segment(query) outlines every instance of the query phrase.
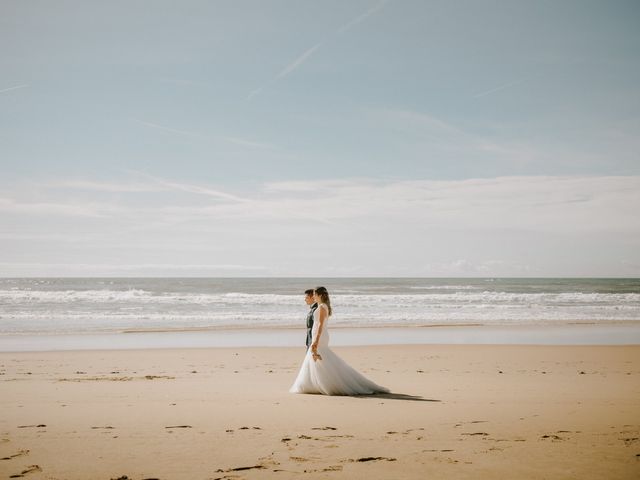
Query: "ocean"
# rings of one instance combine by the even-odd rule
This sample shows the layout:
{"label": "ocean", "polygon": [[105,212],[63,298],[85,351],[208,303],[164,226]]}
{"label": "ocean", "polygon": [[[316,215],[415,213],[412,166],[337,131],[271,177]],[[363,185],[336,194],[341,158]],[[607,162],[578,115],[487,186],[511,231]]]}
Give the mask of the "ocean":
{"label": "ocean", "polygon": [[607,325],[640,325],[640,279],[560,278],[544,279],[482,278],[217,278],[0,278],[0,335],[68,334],[231,329],[300,328],[308,309],[303,300],[305,289],[321,285],[329,288],[334,312],[330,324],[335,327],[516,326],[563,326],[579,324]]}

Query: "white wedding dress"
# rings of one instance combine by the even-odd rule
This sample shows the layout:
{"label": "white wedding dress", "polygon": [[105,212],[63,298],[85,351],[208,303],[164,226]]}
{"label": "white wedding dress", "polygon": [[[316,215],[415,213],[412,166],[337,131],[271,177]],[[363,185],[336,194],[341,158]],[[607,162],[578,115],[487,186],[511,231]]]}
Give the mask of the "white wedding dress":
{"label": "white wedding dress", "polygon": [[[303,393],[333,395],[355,395],[379,393],[389,393],[389,389],[379,386],[359,373],[333,352],[329,347],[328,316],[324,322],[323,328],[319,339],[317,351],[323,359],[314,361],[311,348],[308,349],[297,377],[289,392],[294,393]],[[316,339],[319,326],[319,317],[320,308],[327,308],[321,304],[314,312],[314,322],[312,330],[312,341]]]}

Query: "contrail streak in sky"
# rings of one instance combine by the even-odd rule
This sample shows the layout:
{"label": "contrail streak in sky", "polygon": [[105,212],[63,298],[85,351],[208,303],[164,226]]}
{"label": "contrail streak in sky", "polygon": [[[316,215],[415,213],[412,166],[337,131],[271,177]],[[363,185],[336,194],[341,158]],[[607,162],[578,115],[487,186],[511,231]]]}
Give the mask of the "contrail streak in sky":
{"label": "contrail streak in sky", "polygon": [[22,85],[21,85],[10,87],[3,89],[0,90],[0,93],[8,92],[9,91],[24,88],[29,86],[28,84],[24,84]]}
{"label": "contrail streak in sky", "polygon": [[510,82],[494,88],[474,95],[473,98],[478,98],[486,96],[508,88],[510,88],[519,84],[523,83],[526,79],[521,79],[516,81]]}
{"label": "contrail streak in sky", "polygon": [[[309,48],[298,57],[279,72],[278,75],[269,83],[274,83],[278,80],[287,76],[298,68],[316,52],[330,38],[346,32],[354,26],[362,22],[367,18],[383,8],[389,0],[383,0],[362,14],[346,23],[331,34],[321,41]],[[249,94],[246,99],[249,100],[263,91],[266,85],[254,89]]]}

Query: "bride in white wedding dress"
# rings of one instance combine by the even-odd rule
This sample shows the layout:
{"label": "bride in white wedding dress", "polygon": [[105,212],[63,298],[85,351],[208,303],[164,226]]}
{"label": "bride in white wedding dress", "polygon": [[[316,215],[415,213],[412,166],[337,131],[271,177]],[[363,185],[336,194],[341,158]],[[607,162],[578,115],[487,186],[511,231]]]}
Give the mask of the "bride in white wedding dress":
{"label": "bride in white wedding dress", "polygon": [[312,343],[306,354],[296,380],[289,391],[293,393],[307,393],[331,395],[356,395],[380,393],[389,393],[389,389],[379,386],[359,373],[333,352],[329,347],[329,334],[327,326],[328,320],[332,313],[328,291],[323,287],[317,287],[313,293],[318,306],[313,315],[314,319],[312,331]]}

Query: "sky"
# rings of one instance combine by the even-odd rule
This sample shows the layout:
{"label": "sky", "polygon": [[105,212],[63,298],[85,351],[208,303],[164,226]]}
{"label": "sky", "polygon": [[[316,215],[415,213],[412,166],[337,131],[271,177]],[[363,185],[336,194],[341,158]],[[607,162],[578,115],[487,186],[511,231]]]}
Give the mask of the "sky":
{"label": "sky", "polygon": [[169,276],[350,277],[354,276],[441,277],[640,277],[640,4],[636,1],[484,1],[376,0],[46,1],[0,1],[0,276]]}

